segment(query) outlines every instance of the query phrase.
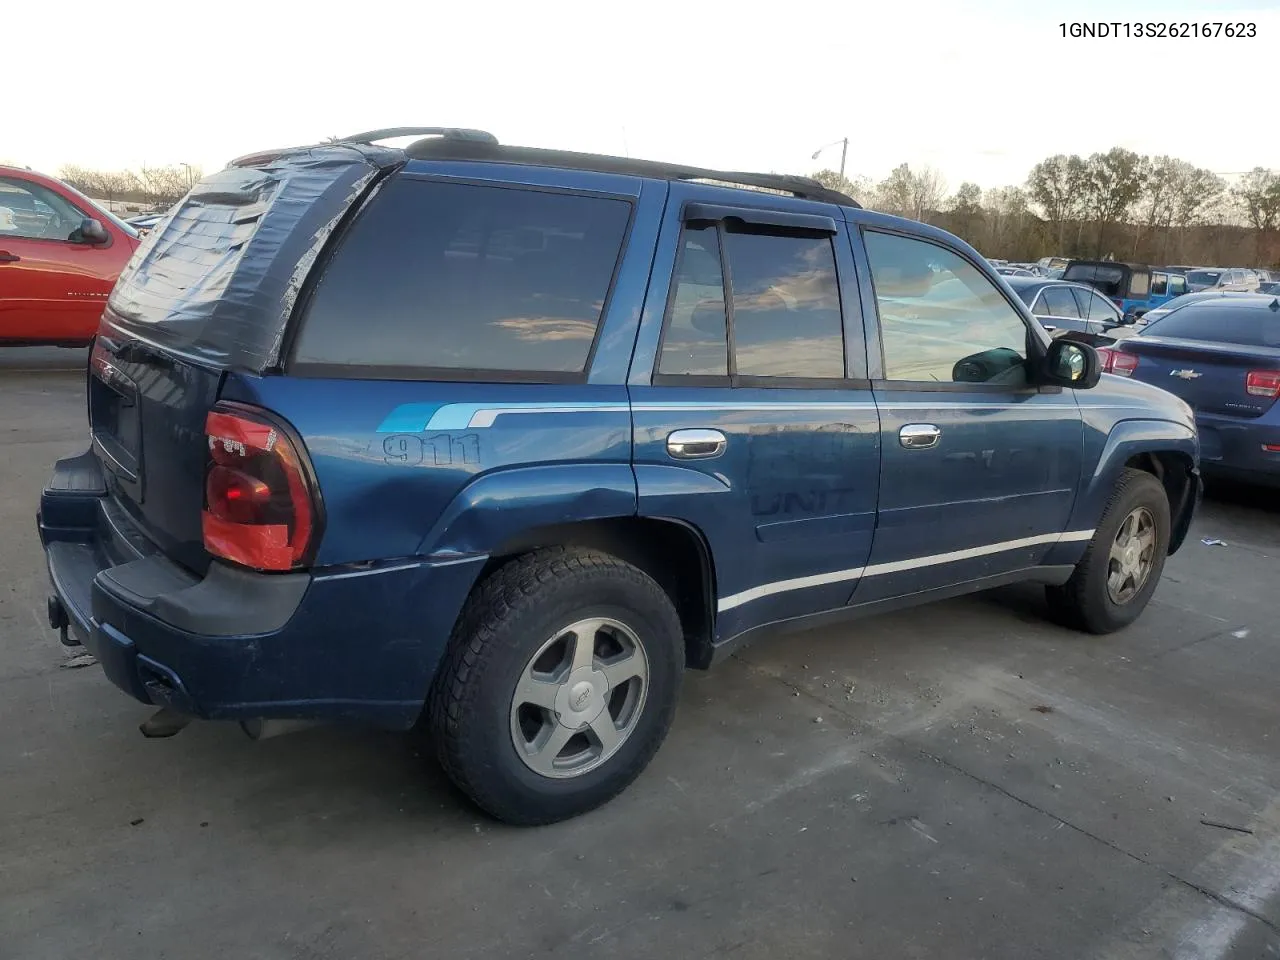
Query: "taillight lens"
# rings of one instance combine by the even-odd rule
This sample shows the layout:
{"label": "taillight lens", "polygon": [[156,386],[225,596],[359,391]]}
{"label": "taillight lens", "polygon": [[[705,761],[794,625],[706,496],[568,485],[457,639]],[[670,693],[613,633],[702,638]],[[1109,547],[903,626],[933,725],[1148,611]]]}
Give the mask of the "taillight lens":
{"label": "taillight lens", "polygon": [[1118,350],[1104,347],[1097,350],[1102,361],[1102,372],[1113,373],[1120,376],[1130,377],[1138,367],[1139,361],[1138,356]]}
{"label": "taillight lens", "polygon": [[211,554],[258,570],[281,571],[299,568],[308,562],[319,528],[319,500],[305,453],[287,426],[265,411],[245,405],[221,402],[208,413],[205,428],[209,452],[205,483],[205,505],[202,518],[204,547]]}
{"label": "taillight lens", "polygon": [[1280,371],[1274,370],[1255,370],[1247,373],[1246,380],[1246,391],[1249,395],[1276,399],[1280,394]]}

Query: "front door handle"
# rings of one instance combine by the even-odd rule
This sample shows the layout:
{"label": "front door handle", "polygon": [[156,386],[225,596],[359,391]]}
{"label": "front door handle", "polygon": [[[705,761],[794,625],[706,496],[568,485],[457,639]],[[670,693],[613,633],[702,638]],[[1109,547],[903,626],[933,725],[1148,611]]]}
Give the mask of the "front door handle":
{"label": "front door handle", "polygon": [[899,430],[899,438],[901,446],[910,449],[925,449],[934,447],[938,444],[941,432],[938,426],[931,424],[906,424]]}
{"label": "front door handle", "polygon": [[669,455],[679,459],[710,459],[720,456],[726,448],[727,440],[724,434],[719,430],[698,428],[676,430],[668,435],[666,444]]}
{"label": "front door handle", "polygon": [[21,260],[20,256],[16,255],[4,250],[0,250],[0,263],[9,263],[18,262]]}

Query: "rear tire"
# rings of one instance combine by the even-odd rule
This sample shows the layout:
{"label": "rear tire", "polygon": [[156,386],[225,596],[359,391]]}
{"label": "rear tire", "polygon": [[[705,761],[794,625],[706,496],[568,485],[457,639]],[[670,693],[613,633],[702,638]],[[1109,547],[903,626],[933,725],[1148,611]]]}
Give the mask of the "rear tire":
{"label": "rear tire", "polygon": [[455,784],[486,812],[505,822],[524,825],[552,823],[584,813],[614,798],[640,774],[661,744],[672,722],[684,665],[684,643],[679,618],[667,594],[644,572],[610,555],[580,548],[549,548],[513,560],[492,573],[467,600],[433,687],[428,708],[429,727],[441,764]]}
{"label": "rear tire", "polygon": [[1164,487],[1155,476],[1140,470],[1126,469],[1117,483],[1096,530],[1071,579],[1064,585],[1045,588],[1051,615],[1066,626],[1096,634],[1108,634],[1131,624],[1142,613],[1159,583],[1170,541],[1170,507]]}

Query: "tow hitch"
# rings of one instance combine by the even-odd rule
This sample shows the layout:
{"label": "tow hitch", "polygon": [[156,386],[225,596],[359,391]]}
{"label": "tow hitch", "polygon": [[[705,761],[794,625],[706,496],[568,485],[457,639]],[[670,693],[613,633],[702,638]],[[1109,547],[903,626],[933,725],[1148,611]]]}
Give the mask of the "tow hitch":
{"label": "tow hitch", "polygon": [[50,627],[59,631],[59,638],[62,645],[70,647],[81,646],[81,642],[69,634],[69,618],[64,607],[57,596],[51,595],[47,599],[47,616]]}

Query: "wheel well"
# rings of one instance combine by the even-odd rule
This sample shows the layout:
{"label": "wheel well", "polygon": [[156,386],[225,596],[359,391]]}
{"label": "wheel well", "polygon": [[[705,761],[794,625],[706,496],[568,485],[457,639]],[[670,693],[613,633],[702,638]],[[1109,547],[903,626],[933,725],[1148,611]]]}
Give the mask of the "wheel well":
{"label": "wheel well", "polygon": [[714,571],[708,546],[697,528],[678,521],[638,517],[620,517],[543,526],[525,531],[494,549],[480,577],[480,581],[510,560],[542,547],[555,546],[581,546],[607,553],[635,566],[653,578],[669,596],[680,617],[685,636],[687,665],[702,668],[709,666],[714,632]]}
{"label": "wheel well", "polygon": [[1187,498],[1194,495],[1192,465],[1191,458],[1179,452],[1162,451],[1141,453],[1131,457],[1125,462],[1125,467],[1149,472],[1162,483],[1169,501],[1173,538],[1170,545],[1170,554],[1174,553],[1181,544],[1186,532],[1185,528],[1180,529],[1180,522],[1187,507]]}

